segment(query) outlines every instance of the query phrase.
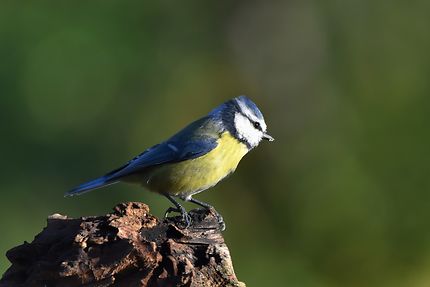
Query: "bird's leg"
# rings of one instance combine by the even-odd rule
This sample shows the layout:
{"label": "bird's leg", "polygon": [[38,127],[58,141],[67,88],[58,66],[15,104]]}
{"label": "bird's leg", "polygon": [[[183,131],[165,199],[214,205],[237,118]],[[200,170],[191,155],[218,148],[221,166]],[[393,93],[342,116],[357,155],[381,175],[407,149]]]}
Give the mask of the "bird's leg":
{"label": "bird's leg", "polygon": [[198,205],[214,213],[217,218],[218,222],[220,226],[220,230],[223,231],[225,230],[226,226],[224,222],[223,218],[220,213],[217,212],[215,208],[207,203],[197,200],[191,197],[188,198],[184,200],[186,200],[193,203]]}
{"label": "bird's leg", "polygon": [[176,206],[174,207],[170,207],[166,210],[165,214],[165,218],[167,217],[170,212],[177,212],[181,213],[183,220],[185,224],[185,228],[188,228],[191,224],[191,218],[184,207],[179,204],[171,195],[165,194],[166,198],[167,198]]}

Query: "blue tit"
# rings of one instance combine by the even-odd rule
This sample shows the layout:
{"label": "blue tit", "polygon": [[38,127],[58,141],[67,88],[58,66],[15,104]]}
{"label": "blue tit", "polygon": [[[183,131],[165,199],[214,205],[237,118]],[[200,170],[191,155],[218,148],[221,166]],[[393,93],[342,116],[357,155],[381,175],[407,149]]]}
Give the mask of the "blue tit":
{"label": "blue tit", "polygon": [[215,108],[207,115],[193,122],[167,140],[148,149],[122,166],[98,178],[80,185],[67,192],[66,196],[78,195],[96,189],[121,182],[137,183],[168,198],[175,205],[166,211],[166,215],[172,211],[181,213],[186,227],[190,225],[191,219],[183,206],[177,202],[176,198],[191,202],[215,212],[222,229],[226,228],[220,214],[210,205],[193,198],[194,195],[215,185],[235,170],[243,156],[258,145],[262,139],[270,141],[275,140],[266,132],[267,126],[261,112],[253,101],[245,96],[239,96],[228,101]]}

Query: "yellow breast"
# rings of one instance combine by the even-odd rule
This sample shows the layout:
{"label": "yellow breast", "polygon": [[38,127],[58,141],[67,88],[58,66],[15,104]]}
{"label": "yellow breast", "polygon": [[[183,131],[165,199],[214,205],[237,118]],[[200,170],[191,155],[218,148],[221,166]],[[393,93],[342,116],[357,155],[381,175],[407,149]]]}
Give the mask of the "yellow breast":
{"label": "yellow breast", "polygon": [[224,132],[218,141],[218,146],[208,153],[198,158],[170,164],[166,164],[155,167],[147,171],[141,175],[140,182],[153,191],[161,193],[167,193],[172,195],[187,196],[197,193],[213,186],[229,174],[234,171],[242,158],[248,151],[247,146],[236,139],[228,132]]}

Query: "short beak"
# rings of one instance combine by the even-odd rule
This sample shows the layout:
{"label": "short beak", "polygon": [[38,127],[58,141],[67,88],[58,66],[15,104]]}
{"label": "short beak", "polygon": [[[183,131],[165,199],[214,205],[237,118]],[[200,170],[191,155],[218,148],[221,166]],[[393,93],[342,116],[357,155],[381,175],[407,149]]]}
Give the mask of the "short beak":
{"label": "short beak", "polygon": [[273,137],[266,133],[263,134],[263,139],[267,140],[271,142],[275,140]]}

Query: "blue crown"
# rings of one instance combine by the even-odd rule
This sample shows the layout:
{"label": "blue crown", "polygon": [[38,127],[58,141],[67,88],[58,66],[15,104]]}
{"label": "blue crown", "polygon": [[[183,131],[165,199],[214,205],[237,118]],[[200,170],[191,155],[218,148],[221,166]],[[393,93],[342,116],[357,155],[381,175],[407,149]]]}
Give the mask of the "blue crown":
{"label": "blue crown", "polygon": [[241,111],[245,113],[245,111],[243,111],[241,106],[244,106],[250,111],[258,118],[263,119],[263,115],[257,106],[252,100],[247,97],[243,95],[240,96],[233,99],[233,100],[237,102],[240,111]]}

